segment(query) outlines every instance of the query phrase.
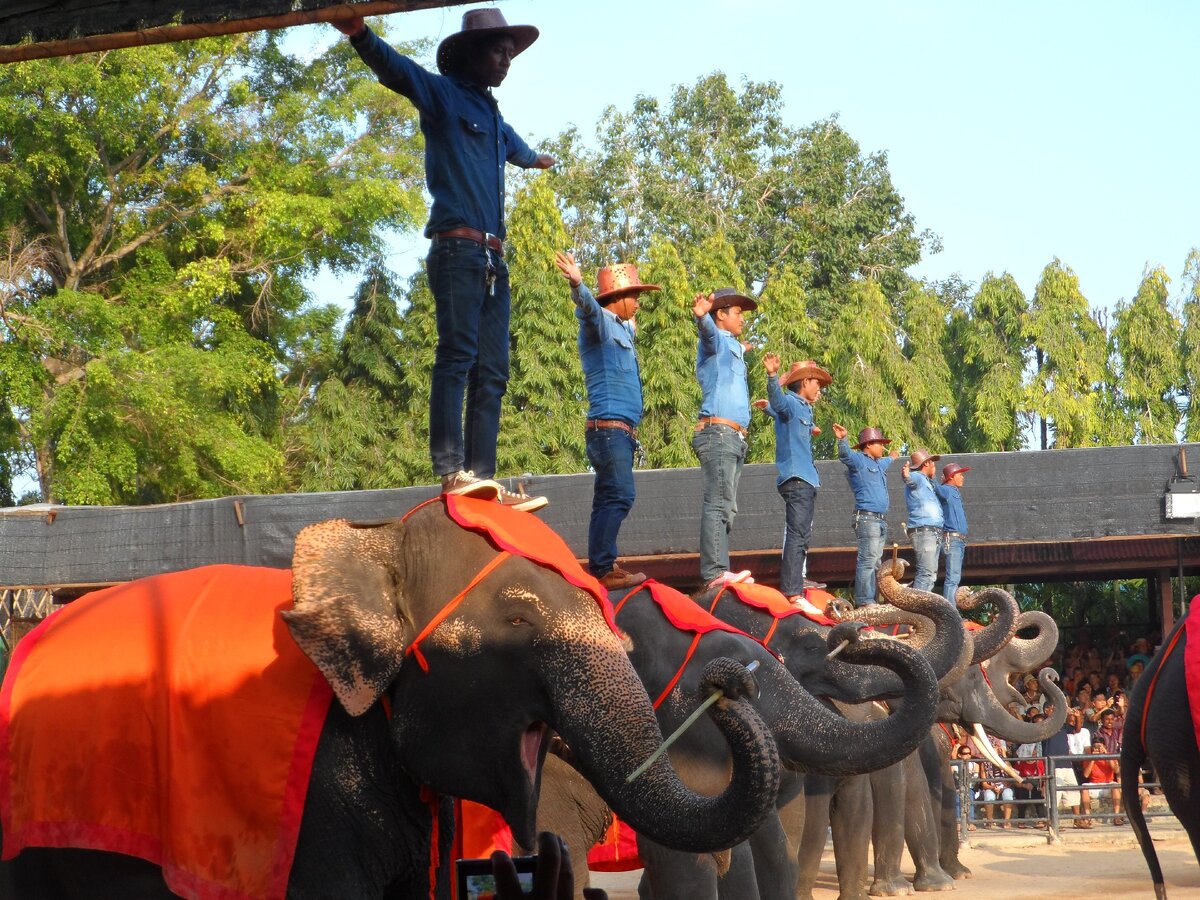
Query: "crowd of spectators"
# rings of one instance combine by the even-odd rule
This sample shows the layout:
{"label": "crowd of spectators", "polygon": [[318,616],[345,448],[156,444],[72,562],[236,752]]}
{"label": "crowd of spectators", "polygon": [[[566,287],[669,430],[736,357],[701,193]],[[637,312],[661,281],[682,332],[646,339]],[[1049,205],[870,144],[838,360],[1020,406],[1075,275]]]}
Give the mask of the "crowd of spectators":
{"label": "crowd of spectators", "polygon": [[[1087,628],[1076,630],[1045,664],[1061,674],[1060,685],[1068,704],[1064,729],[1045,741],[1011,746],[995,736],[988,737],[997,754],[1013,767],[1022,780],[1013,779],[987,761],[972,735],[957,734],[952,755],[961,761],[973,798],[970,829],[995,826],[1024,828],[1046,828],[1045,783],[1048,756],[1097,756],[1054,767],[1059,803],[1071,810],[1073,828],[1093,828],[1092,811],[1106,795],[1112,805],[1111,824],[1123,825],[1120,788],[1110,786],[1120,781],[1119,761],[1108,757],[1120,754],[1129,690],[1153,657],[1155,646],[1150,637],[1129,634],[1112,626],[1098,642]],[[1055,714],[1054,706],[1042,692],[1035,671],[1013,675],[1012,684],[1021,697],[1007,705],[1014,716],[1037,723]],[[1143,808],[1150,793],[1142,789]]]}

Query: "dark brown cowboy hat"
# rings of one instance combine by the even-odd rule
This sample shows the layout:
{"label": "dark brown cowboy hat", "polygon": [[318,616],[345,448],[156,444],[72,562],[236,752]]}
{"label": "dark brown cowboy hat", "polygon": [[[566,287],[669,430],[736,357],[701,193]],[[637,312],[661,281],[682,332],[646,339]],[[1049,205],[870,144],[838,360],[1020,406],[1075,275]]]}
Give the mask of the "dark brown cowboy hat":
{"label": "dark brown cowboy hat", "polygon": [[481,40],[500,35],[510,36],[514,43],[514,56],[524,51],[537,39],[539,32],[536,27],[528,25],[508,25],[500,9],[490,8],[470,9],[463,14],[461,30],[445,38],[438,47],[436,59],[438,69],[444,75],[460,75],[464,58],[471,53]]}
{"label": "dark brown cowboy hat", "polygon": [[943,469],[942,476],[943,483],[948,483],[955,475],[970,471],[970,467],[964,466],[953,462],[945,465]]}
{"label": "dark brown cowboy hat", "polygon": [[757,302],[732,288],[721,288],[712,292],[712,305],[710,311],[714,313],[718,310],[735,306],[740,307],[744,313],[757,309]]}
{"label": "dark brown cowboy hat", "polygon": [[789,370],[779,378],[779,383],[782,388],[794,383],[798,385],[804,380],[810,378],[816,378],[824,388],[832,383],[832,376],[812,360],[806,360],[793,363]]}
{"label": "dark brown cowboy hat", "polygon": [[940,460],[940,455],[932,454],[925,448],[918,448],[911,454],[910,461],[910,467],[913,469],[918,469],[928,462]]}
{"label": "dark brown cowboy hat", "polygon": [[598,292],[595,299],[602,305],[630,294],[661,290],[659,285],[641,283],[636,265],[629,263],[620,263],[602,268],[598,271],[597,278]]}
{"label": "dark brown cowboy hat", "polygon": [[858,436],[858,442],[853,449],[860,450],[868,444],[873,443],[881,443],[886,445],[891,443],[891,439],[885,438],[881,430],[877,428],[868,427],[861,430]]}

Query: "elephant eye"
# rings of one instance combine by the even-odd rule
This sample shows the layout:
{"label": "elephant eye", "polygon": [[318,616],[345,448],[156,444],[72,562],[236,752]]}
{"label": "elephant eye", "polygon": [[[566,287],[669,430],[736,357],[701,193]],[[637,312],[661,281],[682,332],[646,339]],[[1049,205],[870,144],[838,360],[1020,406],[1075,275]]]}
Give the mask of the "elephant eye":
{"label": "elephant eye", "polygon": [[527,623],[527,620],[519,616],[516,615],[509,617],[508,621],[512,625],[516,626]]}

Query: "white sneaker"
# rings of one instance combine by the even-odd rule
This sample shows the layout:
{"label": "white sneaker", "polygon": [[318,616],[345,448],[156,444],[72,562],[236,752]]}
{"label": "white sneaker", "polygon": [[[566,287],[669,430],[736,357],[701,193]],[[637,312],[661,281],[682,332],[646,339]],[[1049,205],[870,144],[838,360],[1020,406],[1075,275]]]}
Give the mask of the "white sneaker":
{"label": "white sneaker", "polygon": [[499,483],[491,479],[477,478],[472,471],[459,471],[442,476],[442,494],[449,494],[476,497],[482,499],[495,499],[499,497],[503,490]]}
{"label": "white sneaker", "polygon": [[534,512],[548,505],[548,499],[544,496],[532,496],[521,493],[510,492],[499,485],[499,492],[496,498],[500,504],[520,511]]}

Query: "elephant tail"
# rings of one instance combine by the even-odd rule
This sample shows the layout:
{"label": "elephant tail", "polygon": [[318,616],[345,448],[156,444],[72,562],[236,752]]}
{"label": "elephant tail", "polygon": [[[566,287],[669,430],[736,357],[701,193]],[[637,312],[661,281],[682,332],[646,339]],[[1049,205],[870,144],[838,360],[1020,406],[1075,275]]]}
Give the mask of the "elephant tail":
{"label": "elephant tail", "polygon": [[1156,900],[1166,900],[1167,894],[1161,865],[1151,839],[1141,802],[1140,771],[1148,756],[1145,740],[1145,723],[1150,713],[1150,705],[1156,701],[1154,688],[1168,666],[1183,667],[1183,646],[1174,654],[1177,643],[1183,643],[1185,618],[1181,620],[1133,687],[1123,732],[1120,764],[1122,797],[1127,816],[1138,842],[1152,879]]}

